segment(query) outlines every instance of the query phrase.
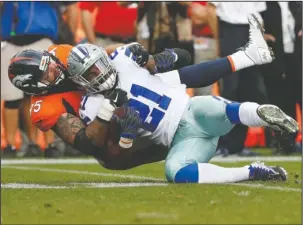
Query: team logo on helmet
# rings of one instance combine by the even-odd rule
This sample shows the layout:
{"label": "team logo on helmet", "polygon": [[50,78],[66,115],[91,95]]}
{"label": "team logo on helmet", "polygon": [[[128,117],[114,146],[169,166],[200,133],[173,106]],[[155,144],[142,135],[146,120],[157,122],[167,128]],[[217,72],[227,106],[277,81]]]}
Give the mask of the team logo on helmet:
{"label": "team logo on helmet", "polygon": [[12,79],[12,83],[17,87],[29,87],[30,85],[31,78],[34,76],[31,74],[26,74],[24,75],[19,75],[15,77]]}

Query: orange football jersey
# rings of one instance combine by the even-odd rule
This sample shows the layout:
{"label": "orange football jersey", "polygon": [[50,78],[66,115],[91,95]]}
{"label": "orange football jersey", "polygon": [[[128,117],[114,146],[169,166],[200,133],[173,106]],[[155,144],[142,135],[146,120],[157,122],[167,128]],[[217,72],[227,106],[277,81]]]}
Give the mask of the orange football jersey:
{"label": "orange football jersey", "polygon": [[70,92],[65,92],[61,93],[42,96],[32,96],[31,101],[30,113],[33,124],[43,131],[47,131],[53,127],[56,123],[58,119],[62,114],[66,113],[70,113],[76,115],[74,116],[79,116],[79,110],[82,96],[84,92],[78,91],[72,91]]}
{"label": "orange football jersey", "polygon": [[[56,93],[47,95],[39,96],[31,96],[31,106],[30,110],[31,118],[33,124],[43,131],[47,131],[53,127],[56,123],[59,117],[63,114],[68,112],[78,116],[81,100],[83,93],[82,91],[67,91],[69,92]],[[51,54],[55,55],[66,67],[67,65],[67,57],[73,46],[69,45],[51,45],[48,50]]]}
{"label": "orange football jersey", "polygon": [[52,45],[48,48],[48,52],[55,56],[62,62],[65,67],[67,67],[67,59],[70,52],[73,47],[73,46],[65,44],[59,45],[53,44],[55,45]]}

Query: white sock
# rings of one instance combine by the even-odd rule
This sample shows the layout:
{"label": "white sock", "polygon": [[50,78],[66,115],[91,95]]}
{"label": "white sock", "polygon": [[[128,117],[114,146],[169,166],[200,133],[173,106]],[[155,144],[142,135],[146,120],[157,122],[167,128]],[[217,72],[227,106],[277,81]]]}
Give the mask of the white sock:
{"label": "white sock", "polygon": [[252,102],[244,102],[243,104],[242,102],[239,108],[239,116],[241,123],[247,126],[253,127],[268,126],[268,124],[259,117],[257,113],[257,109],[260,105],[256,103]]}
{"label": "white sock", "polygon": [[229,56],[228,57],[229,60],[232,66],[232,68],[233,72],[241,70],[245,68],[247,68],[255,65],[253,61],[244,53],[245,52],[241,50]]}
{"label": "white sock", "polygon": [[198,163],[199,177],[198,183],[228,183],[244,181],[249,179],[249,166],[247,166],[236,168],[226,168],[215,165],[208,163]]}

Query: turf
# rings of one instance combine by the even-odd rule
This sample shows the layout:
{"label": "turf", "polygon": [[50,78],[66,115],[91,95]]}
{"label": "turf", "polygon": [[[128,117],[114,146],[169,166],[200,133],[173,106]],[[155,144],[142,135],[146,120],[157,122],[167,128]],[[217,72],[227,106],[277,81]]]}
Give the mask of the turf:
{"label": "turf", "polygon": [[[112,171],[101,168],[98,164],[68,165],[8,165],[2,166],[1,174],[2,184],[17,183],[36,184],[54,186],[63,186],[65,189],[56,189],[50,188],[46,189],[20,188],[16,189],[2,188],[1,208],[2,224],[140,224],[221,224],[301,224],[301,218],[301,175],[301,162],[279,162],[278,164],[286,168],[289,173],[289,180],[283,183],[271,182],[251,182],[239,183],[246,186],[238,186],[227,184],[223,185],[175,184],[167,184],[164,180],[164,163],[156,163],[139,167],[126,171]],[[163,186],[133,187],[112,187],[121,184],[127,184],[131,182],[139,185],[143,182]],[[226,167],[246,165],[246,161],[239,163],[217,163]],[[111,183],[111,187],[103,188],[90,186],[86,183],[97,183],[103,185]],[[267,164],[273,165],[277,163],[269,162]]]}

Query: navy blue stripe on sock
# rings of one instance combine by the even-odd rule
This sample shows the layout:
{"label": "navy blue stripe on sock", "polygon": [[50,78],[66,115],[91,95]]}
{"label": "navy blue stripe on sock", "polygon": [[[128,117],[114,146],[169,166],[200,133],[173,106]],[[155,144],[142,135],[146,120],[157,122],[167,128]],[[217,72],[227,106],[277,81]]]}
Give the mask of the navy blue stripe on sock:
{"label": "navy blue stripe on sock", "polygon": [[239,109],[241,104],[239,103],[230,103],[226,105],[226,114],[228,118],[232,124],[242,124],[240,120],[239,113]]}
{"label": "navy blue stripe on sock", "polygon": [[198,183],[199,172],[198,169],[198,165],[197,163],[193,163],[193,164],[188,165],[180,169],[175,176],[174,181],[176,183]]}

